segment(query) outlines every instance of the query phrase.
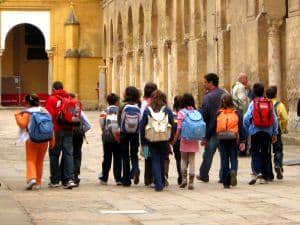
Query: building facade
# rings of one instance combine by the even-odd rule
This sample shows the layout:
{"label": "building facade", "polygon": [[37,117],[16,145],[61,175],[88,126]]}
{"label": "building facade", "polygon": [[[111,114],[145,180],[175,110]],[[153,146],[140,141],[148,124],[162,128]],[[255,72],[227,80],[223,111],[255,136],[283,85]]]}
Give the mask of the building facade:
{"label": "building facade", "polygon": [[1,18],[0,29],[0,67],[1,83],[0,88],[2,105],[7,105],[20,104],[25,93],[32,92],[38,93],[42,98],[51,93],[51,86],[54,80],[59,80],[63,82],[66,90],[76,93],[83,102],[86,108],[95,108],[98,104],[98,96],[96,91],[99,74],[99,65],[103,65],[101,54],[101,35],[100,28],[102,25],[102,9],[99,0],[77,0],[73,1],[63,0],[3,0],[0,4],[0,14]]}
{"label": "building facade", "polygon": [[203,76],[210,71],[220,74],[220,86],[230,90],[240,72],[247,72],[251,83],[260,81],[267,85],[278,85],[280,98],[286,103],[289,110],[291,128],[296,122],[296,102],[300,95],[300,77],[298,73],[300,66],[300,0],[294,0],[101,0],[3,0],[0,4],[0,67],[1,83],[0,88],[1,96],[0,101],[3,106],[7,97],[13,90],[21,100],[22,94],[34,91],[42,95],[51,93],[51,85],[54,80],[62,80],[67,90],[78,94],[86,108],[94,108],[105,103],[105,95],[112,91],[122,95],[126,86],[134,85],[141,89],[147,81],[156,82],[161,90],[167,93],[169,103],[172,103],[173,96],[191,91],[200,105],[204,91]]}
{"label": "building facade", "polygon": [[155,81],[160,88],[167,93],[170,104],[174,96],[187,91],[193,93],[200,104],[204,92],[203,87],[203,75],[208,72],[217,72],[220,76],[220,85],[229,90],[236,80],[237,75],[241,72],[246,72],[249,76],[251,84],[260,81],[267,85],[277,85],[280,97],[288,106],[290,118],[290,127],[294,126],[296,119],[296,102],[300,95],[300,76],[298,75],[300,67],[300,0],[294,0],[156,0],[103,0],[103,26],[102,30],[103,56],[106,66],[106,83],[108,92],[112,91],[122,94],[126,85],[134,85],[142,89],[146,81]]}

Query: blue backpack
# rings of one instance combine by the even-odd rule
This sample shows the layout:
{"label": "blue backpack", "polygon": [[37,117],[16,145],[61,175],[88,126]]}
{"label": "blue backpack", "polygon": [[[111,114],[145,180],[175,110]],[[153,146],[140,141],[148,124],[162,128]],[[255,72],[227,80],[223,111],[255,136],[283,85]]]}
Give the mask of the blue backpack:
{"label": "blue backpack", "polygon": [[139,129],[140,122],[141,116],[140,108],[136,105],[127,104],[123,109],[121,117],[121,131],[124,133],[138,133]]}
{"label": "blue backpack", "polygon": [[185,109],[184,111],[186,115],[183,121],[181,135],[181,137],[187,140],[202,140],[203,137],[205,137],[206,129],[206,125],[200,112],[196,110],[187,110]]}
{"label": "blue backpack", "polygon": [[53,136],[54,128],[51,115],[49,113],[45,112],[30,112],[31,116],[31,120],[30,124],[28,128],[28,132],[30,137],[30,140],[37,143],[45,142],[51,140]]}

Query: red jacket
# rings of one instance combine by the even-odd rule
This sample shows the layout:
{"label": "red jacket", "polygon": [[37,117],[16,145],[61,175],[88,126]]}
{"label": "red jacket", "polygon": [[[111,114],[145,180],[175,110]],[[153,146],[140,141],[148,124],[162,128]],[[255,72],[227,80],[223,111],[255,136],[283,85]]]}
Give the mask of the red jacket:
{"label": "red jacket", "polygon": [[55,132],[62,130],[66,130],[66,128],[61,126],[58,122],[58,107],[57,103],[58,101],[58,97],[56,96],[65,97],[69,97],[69,94],[64,90],[54,90],[52,94],[48,98],[46,101],[46,103],[45,107],[51,115],[53,119],[54,127]]}

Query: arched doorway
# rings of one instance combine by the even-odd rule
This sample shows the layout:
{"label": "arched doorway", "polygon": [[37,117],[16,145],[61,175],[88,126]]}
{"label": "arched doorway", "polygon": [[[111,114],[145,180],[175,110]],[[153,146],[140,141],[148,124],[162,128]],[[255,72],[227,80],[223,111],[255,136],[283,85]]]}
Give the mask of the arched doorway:
{"label": "arched doorway", "polygon": [[2,98],[2,105],[6,106],[9,105],[19,105],[24,104],[23,100],[26,93],[34,92],[37,93],[42,101],[47,97],[48,89],[48,57],[45,48],[45,38],[40,29],[33,25],[28,23],[22,23],[24,24],[19,24],[10,29],[5,40],[5,47],[2,58],[2,86],[1,90]]}

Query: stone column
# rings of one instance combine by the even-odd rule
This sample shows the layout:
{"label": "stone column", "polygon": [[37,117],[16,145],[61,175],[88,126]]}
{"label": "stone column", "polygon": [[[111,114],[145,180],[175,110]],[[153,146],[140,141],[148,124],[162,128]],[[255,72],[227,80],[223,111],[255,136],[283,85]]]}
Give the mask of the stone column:
{"label": "stone column", "polygon": [[107,67],[105,66],[99,66],[99,94],[98,98],[99,98],[98,104],[99,110],[103,110],[105,107],[106,103],[105,98],[106,100],[106,77]]}
{"label": "stone column", "polygon": [[112,92],[112,82],[113,78],[112,76],[113,72],[112,74],[113,68],[113,58],[111,57],[112,58],[107,58],[107,66],[108,66],[107,70],[106,85],[107,94]]}
{"label": "stone column", "polygon": [[129,51],[127,54],[127,63],[126,68],[127,66],[126,71],[127,69],[126,78],[126,86],[129,86],[134,85],[133,64],[133,51]]}
{"label": "stone column", "polygon": [[4,49],[0,49],[0,107],[2,104],[2,57]]}
{"label": "stone column", "polygon": [[144,80],[145,83],[151,81],[152,81],[153,74],[153,70],[152,59],[151,47],[146,43],[146,47],[144,48],[144,52],[143,54],[145,67]]}
{"label": "stone column", "polygon": [[189,92],[194,96],[195,100],[195,102],[198,102],[198,73],[199,75],[198,61],[199,59],[197,53],[197,47],[199,40],[197,39],[190,39],[188,43],[188,55],[187,57],[189,58],[188,63],[188,92]]}
{"label": "stone column", "polygon": [[157,84],[159,89],[159,84],[158,67],[158,56],[157,52],[158,54],[157,46],[151,46],[151,53],[152,55],[151,60],[152,58],[151,63],[153,74],[152,79],[151,81]]}
{"label": "stone column", "polygon": [[173,103],[173,96],[174,98],[172,91],[172,85],[174,81],[173,79],[172,81],[172,56],[171,52],[172,46],[172,41],[170,40],[166,40],[165,45],[167,49],[167,75],[166,73],[167,79],[166,78],[167,84],[167,96],[168,102],[170,105],[172,101]]}
{"label": "stone column", "polygon": [[138,53],[139,55],[139,60],[140,66],[139,64],[140,70],[139,68],[140,73],[139,76],[139,82],[141,90],[143,90],[145,83],[145,64],[144,53],[143,49],[139,49]]}
{"label": "stone column", "polygon": [[280,100],[281,97],[282,85],[281,78],[282,80],[281,73],[281,68],[280,39],[280,27],[282,24],[282,19],[274,19],[268,18],[268,26],[269,24],[268,33],[268,61],[269,85],[276,85],[277,87],[277,96]]}
{"label": "stone column", "polygon": [[48,62],[48,94],[50,95],[52,92],[53,75],[53,50],[47,50]]}

